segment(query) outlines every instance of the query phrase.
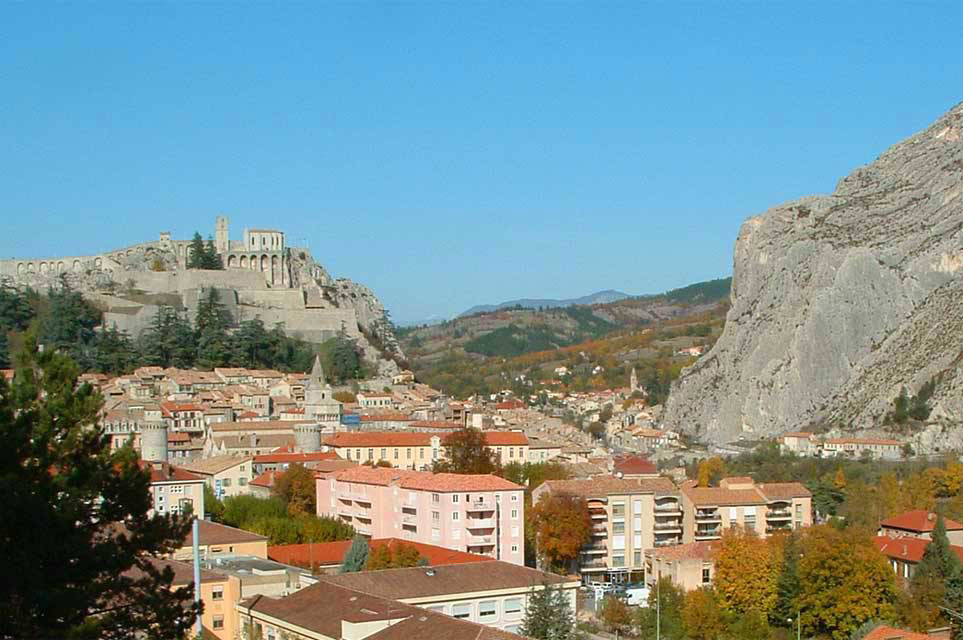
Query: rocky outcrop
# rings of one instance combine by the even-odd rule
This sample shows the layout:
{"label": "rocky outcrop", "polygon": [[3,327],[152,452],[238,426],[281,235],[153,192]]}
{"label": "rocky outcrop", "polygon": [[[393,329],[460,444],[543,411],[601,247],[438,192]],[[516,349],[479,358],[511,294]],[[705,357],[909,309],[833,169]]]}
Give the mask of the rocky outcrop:
{"label": "rocky outcrop", "polygon": [[879,425],[904,386],[911,396],[930,380],[936,382],[931,419],[950,426],[963,420],[963,183],[963,105],[958,105],[926,130],[890,148],[874,162],[842,179],[832,195],[810,197],[776,207],[744,222],[736,242],[731,303],[724,332],[712,350],[681,374],[667,402],[664,424],[715,442],[731,441],[744,434],[769,435],[820,424],[851,430]]}

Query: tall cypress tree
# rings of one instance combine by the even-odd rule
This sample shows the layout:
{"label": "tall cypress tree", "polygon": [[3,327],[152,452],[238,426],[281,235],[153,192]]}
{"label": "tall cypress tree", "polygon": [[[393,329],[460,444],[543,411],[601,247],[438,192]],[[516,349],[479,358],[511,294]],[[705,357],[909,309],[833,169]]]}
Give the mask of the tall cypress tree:
{"label": "tall cypress tree", "polygon": [[187,269],[201,269],[205,268],[206,258],[206,252],[204,242],[199,232],[195,232],[191,242],[187,264]]}
{"label": "tall cypress tree", "polygon": [[798,532],[794,530],[784,542],[782,567],[777,582],[777,600],[770,616],[772,624],[783,625],[787,619],[795,619],[798,615],[795,603],[800,590],[800,583],[798,573],[798,563],[800,551],[799,547]]}

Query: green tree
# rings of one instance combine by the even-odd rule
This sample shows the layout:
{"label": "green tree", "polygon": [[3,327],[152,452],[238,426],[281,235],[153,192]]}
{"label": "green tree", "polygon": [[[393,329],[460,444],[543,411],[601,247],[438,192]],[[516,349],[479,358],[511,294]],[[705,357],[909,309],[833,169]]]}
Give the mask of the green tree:
{"label": "green tree", "polygon": [[450,434],[444,438],[445,459],[436,461],[433,466],[435,472],[443,472],[465,474],[493,474],[499,472],[499,465],[494,452],[487,444],[483,433],[478,429],[471,427],[466,427]]}
{"label": "green tree", "polygon": [[686,640],[686,636],[683,618],[685,599],[685,591],[680,587],[675,585],[669,577],[662,577],[657,582],[655,587],[650,590],[648,601],[648,606],[640,609],[637,615],[637,623],[639,634],[647,640],[656,638],[656,628],[660,630],[661,638],[665,640]]}
{"label": "green tree", "polygon": [[10,368],[11,362],[9,351],[9,343],[6,330],[0,327],[0,369],[5,368]]}
{"label": "green tree", "polygon": [[180,639],[188,632],[194,613],[190,588],[171,589],[173,571],[161,568],[154,560],[180,546],[190,527],[189,517],[172,515],[147,517],[151,506],[148,475],[140,469],[135,453],[128,447],[111,453],[108,439],[96,425],[103,401],[89,385],[77,385],[78,369],[67,357],[53,350],[38,354],[34,343],[29,343],[12,387],[0,377],[0,423],[4,445],[0,450],[0,537],[5,543],[5,579],[0,582],[0,617],[4,622],[0,636],[11,638],[133,638],[149,634],[154,638]]}
{"label": "green tree", "polygon": [[212,369],[230,363],[231,347],[227,331],[231,323],[230,315],[220,302],[218,293],[213,287],[202,292],[196,313],[195,322],[195,342],[197,350],[196,364],[203,369]]}
{"label": "green tree", "polygon": [[194,331],[186,319],[171,306],[162,306],[158,310],[150,326],[141,335],[139,348],[142,355],[142,364],[170,367],[187,368],[193,365],[196,355]]}
{"label": "green tree", "polygon": [[223,503],[214,493],[210,486],[205,483],[203,488],[205,513],[207,518],[215,522],[223,522],[224,518],[225,508]]}
{"label": "green tree", "polygon": [[798,564],[800,552],[799,536],[798,531],[793,531],[785,540],[783,545],[782,562],[776,585],[776,600],[770,616],[771,622],[777,625],[782,625],[790,618],[795,619],[798,614],[796,607],[796,603],[800,590],[800,584],[798,572]]}
{"label": "green tree", "polygon": [[187,269],[204,269],[207,261],[205,247],[203,239],[199,232],[195,232],[188,250],[189,252],[187,263]]}
{"label": "green tree", "polygon": [[369,548],[367,540],[362,536],[356,536],[344,557],[339,572],[342,573],[357,572],[362,571],[366,563],[369,553]]}
{"label": "green tree", "polygon": [[952,550],[947,536],[943,515],[939,513],[928,544],[909,584],[909,593],[915,610],[922,614],[921,619],[915,621],[914,628],[922,631],[947,622],[939,608],[944,605],[948,580],[963,571],[959,557]]}
{"label": "green tree", "polygon": [[224,267],[222,258],[218,253],[213,243],[213,239],[209,236],[204,247],[204,252],[202,260],[203,266],[202,268],[212,270],[223,270]]}
{"label": "green tree", "polygon": [[728,627],[727,637],[731,640],[768,640],[770,637],[770,629],[765,614],[759,610],[750,610],[748,612],[734,616]]}
{"label": "green tree", "polygon": [[543,584],[541,589],[537,590],[533,587],[528,595],[524,619],[519,633],[526,637],[541,640],[567,640],[575,638],[575,620],[569,600],[561,588],[547,584]]}

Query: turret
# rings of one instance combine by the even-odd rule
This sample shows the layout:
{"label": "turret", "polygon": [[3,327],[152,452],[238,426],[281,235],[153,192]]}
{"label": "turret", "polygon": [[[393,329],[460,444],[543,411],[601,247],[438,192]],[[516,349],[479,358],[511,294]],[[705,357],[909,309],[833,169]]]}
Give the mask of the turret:
{"label": "turret", "polygon": [[303,453],[315,453],[321,451],[321,424],[316,423],[308,423],[298,424],[293,427],[296,451]]}
{"label": "turret", "polygon": [[168,430],[166,422],[161,421],[159,422],[147,422],[142,424],[140,433],[141,447],[141,458],[146,461],[153,461],[168,462]]}

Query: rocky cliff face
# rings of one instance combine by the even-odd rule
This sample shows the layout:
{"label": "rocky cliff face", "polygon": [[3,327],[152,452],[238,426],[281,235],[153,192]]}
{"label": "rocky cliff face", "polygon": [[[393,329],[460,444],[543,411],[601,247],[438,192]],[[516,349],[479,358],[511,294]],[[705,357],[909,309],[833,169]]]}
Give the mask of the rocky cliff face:
{"label": "rocky cliff face", "polygon": [[666,405],[665,427],[691,432],[709,441],[726,442],[745,434],[769,435],[820,424],[856,429],[878,425],[904,386],[911,396],[930,380],[936,383],[931,420],[951,424],[963,420],[963,173],[963,105],[958,105],[926,130],[890,148],[874,162],[842,179],[832,195],[809,197],[771,209],[744,222],[735,246],[732,304],[723,335],[711,351],[681,374]]}

